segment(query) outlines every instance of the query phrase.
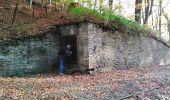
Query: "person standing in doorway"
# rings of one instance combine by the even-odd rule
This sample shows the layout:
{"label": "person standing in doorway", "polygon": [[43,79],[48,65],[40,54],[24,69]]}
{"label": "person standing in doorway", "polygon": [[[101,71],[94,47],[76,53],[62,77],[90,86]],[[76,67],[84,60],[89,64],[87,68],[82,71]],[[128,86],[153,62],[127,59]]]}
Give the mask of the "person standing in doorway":
{"label": "person standing in doorway", "polygon": [[60,48],[59,53],[59,60],[60,72],[60,76],[64,75],[63,74],[64,62],[64,57],[65,53],[63,48]]}

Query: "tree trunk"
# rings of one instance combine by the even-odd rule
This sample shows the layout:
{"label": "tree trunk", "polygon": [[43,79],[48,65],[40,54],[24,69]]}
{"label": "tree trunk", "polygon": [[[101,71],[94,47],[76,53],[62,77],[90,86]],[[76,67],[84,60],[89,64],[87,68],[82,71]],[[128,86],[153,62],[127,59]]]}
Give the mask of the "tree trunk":
{"label": "tree trunk", "polygon": [[30,0],[30,8],[32,8],[32,0]]}
{"label": "tree trunk", "polygon": [[[169,39],[170,37],[170,19],[166,13],[165,14],[164,10],[162,10],[163,14],[163,15],[167,21],[167,26],[169,35]],[[170,39],[168,40],[170,41]]]}
{"label": "tree trunk", "polygon": [[51,10],[51,0],[49,0],[49,4],[50,2],[49,7],[49,13]]}
{"label": "tree trunk", "polygon": [[99,0],[99,8],[100,14],[102,12],[103,8],[103,4],[104,0]]}
{"label": "tree trunk", "polygon": [[48,17],[48,3],[46,1],[45,8],[45,17]]}
{"label": "tree trunk", "polygon": [[169,36],[169,42],[170,40],[170,18],[168,19],[167,20],[167,25]]}
{"label": "tree trunk", "polygon": [[97,1],[98,0],[95,0],[94,9],[95,10],[96,9]]}
{"label": "tree trunk", "polygon": [[143,24],[146,24],[150,15],[152,14],[152,11],[154,0],[145,0],[145,16],[143,20]]}
{"label": "tree trunk", "polygon": [[19,1],[17,0],[16,6],[14,10],[13,18],[12,19],[12,24],[11,22],[12,26],[15,20],[15,17],[17,12]]}
{"label": "tree trunk", "polygon": [[162,22],[161,16],[162,18],[162,0],[159,0],[159,36],[161,36],[161,32]]}
{"label": "tree trunk", "polygon": [[170,18],[168,21],[167,27],[168,26],[169,38],[170,36]]}
{"label": "tree trunk", "polygon": [[33,20],[34,18],[35,14],[34,10],[35,12],[35,6],[33,6],[32,15]]}
{"label": "tree trunk", "polygon": [[109,7],[112,11],[113,0],[109,0]]}
{"label": "tree trunk", "polygon": [[141,18],[142,6],[141,7],[142,3],[142,0],[136,0],[135,3],[135,21],[139,22],[140,24],[141,22]]}
{"label": "tree trunk", "polygon": [[157,11],[155,23],[155,30],[158,30],[158,26],[159,20],[158,21],[159,17],[159,14],[158,16],[159,11]]}
{"label": "tree trunk", "polygon": [[51,0],[49,0],[50,6],[51,4]]}

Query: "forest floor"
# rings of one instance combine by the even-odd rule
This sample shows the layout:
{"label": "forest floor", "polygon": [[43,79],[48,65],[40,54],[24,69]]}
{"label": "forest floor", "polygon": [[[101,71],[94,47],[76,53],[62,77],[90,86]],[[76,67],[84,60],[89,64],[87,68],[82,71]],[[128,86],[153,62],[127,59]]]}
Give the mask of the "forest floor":
{"label": "forest floor", "polygon": [[63,75],[61,78],[59,75],[49,74],[41,75],[37,75],[26,77],[0,77],[0,100],[3,99],[1,100],[8,99],[6,100],[15,99],[33,100],[31,99],[44,100],[80,100],[118,100],[122,99],[123,100],[122,98],[130,96],[131,97],[125,100],[170,100],[170,66],[155,66],[153,67],[136,69],[124,70],[111,71],[107,72],[97,73],[95,75],[91,75],[75,73],[72,75]]}

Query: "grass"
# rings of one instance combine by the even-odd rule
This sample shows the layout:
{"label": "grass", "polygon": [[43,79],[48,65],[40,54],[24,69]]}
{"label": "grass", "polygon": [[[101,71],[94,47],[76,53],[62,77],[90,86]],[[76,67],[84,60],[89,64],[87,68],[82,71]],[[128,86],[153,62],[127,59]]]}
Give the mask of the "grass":
{"label": "grass", "polygon": [[78,6],[76,7],[74,7],[69,9],[69,13],[80,16],[92,15],[94,17],[100,20],[110,21],[113,22],[112,27],[116,29],[118,29],[122,27],[122,26],[129,30],[136,30],[140,31],[144,29],[145,29],[145,27],[138,23],[137,22],[126,19],[125,17],[114,14],[111,10],[107,9],[96,10],[87,8],[86,7]]}

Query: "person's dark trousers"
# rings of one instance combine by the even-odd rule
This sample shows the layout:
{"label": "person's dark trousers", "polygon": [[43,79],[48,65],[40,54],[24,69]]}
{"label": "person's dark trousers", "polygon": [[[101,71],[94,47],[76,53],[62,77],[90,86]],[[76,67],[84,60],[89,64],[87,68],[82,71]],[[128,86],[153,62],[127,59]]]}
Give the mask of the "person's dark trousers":
{"label": "person's dark trousers", "polygon": [[60,56],[59,60],[60,66],[60,76],[64,75],[63,74],[64,62],[63,56]]}

